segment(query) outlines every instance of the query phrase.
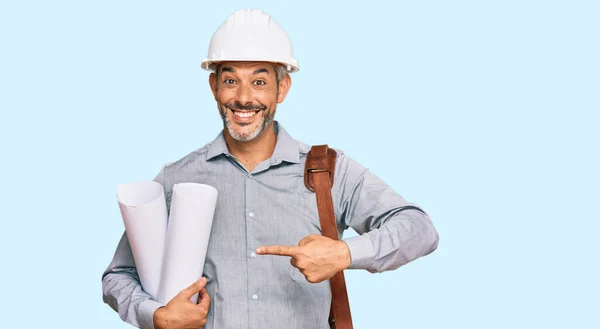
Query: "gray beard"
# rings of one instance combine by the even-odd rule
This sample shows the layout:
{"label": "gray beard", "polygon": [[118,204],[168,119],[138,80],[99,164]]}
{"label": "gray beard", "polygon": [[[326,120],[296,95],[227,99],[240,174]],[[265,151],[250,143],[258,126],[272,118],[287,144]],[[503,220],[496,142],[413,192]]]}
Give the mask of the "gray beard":
{"label": "gray beard", "polygon": [[266,115],[266,111],[262,111],[262,122],[258,125],[256,129],[248,134],[243,135],[239,134],[232,128],[231,123],[226,114],[229,109],[223,106],[220,112],[223,122],[231,137],[237,141],[242,142],[246,142],[250,141],[254,139],[258,136],[274,122],[274,112],[270,115]]}

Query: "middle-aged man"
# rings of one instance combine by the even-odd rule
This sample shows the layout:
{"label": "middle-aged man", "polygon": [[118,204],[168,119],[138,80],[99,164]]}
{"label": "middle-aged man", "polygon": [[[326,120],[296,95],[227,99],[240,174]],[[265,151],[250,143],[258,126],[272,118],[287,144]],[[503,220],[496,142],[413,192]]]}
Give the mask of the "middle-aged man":
{"label": "middle-aged man", "polygon": [[[140,328],[271,329],[327,329],[331,298],[328,279],[344,269],[363,269],[374,273],[395,269],[435,250],[438,243],[438,234],[430,219],[418,206],[408,203],[383,182],[354,160],[338,150],[332,194],[339,236],[350,226],[361,235],[336,241],[322,236],[315,195],[306,188],[303,180],[304,166],[309,146],[292,138],[274,118],[277,104],[283,102],[291,86],[290,74],[300,69],[293,55],[291,43],[283,28],[260,10],[240,10],[231,15],[216,31],[210,42],[208,58],[201,65],[210,72],[209,83],[223,121],[223,130],[212,142],[161,169],[155,180],[163,185],[169,207],[173,185],[184,181],[213,185],[219,192],[202,278],[187,288],[165,305],[154,300],[141,286],[127,236],[123,234],[113,259],[102,278],[104,301],[117,311],[122,320]],[[200,292],[198,304],[191,303],[189,297]]]}

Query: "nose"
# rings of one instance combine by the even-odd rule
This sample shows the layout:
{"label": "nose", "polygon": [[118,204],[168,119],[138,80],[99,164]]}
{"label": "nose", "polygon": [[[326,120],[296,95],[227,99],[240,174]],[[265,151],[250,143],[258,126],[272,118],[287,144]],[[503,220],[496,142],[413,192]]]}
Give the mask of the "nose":
{"label": "nose", "polygon": [[237,96],[236,94],[237,101],[243,105],[247,105],[247,104],[251,103],[252,99],[251,98],[251,93],[250,86],[248,86],[244,84],[240,84],[240,85],[237,89]]}

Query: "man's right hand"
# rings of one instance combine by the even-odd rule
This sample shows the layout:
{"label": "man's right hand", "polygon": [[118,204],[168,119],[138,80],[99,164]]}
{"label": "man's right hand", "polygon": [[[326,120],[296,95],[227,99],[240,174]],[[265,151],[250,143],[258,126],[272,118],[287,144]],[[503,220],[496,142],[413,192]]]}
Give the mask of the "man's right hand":
{"label": "man's right hand", "polygon": [[[186,329],[190,328],[197,329],[201,329],[205,325],[211,300],[205,288],[206,282],[206,278],[201,278],[190,286],[184,289],[163,307],[156,310],[153,316],[154,325],[156,329]],[[190,301],[191,297],[199,292],[198,304],[195,304]]]}

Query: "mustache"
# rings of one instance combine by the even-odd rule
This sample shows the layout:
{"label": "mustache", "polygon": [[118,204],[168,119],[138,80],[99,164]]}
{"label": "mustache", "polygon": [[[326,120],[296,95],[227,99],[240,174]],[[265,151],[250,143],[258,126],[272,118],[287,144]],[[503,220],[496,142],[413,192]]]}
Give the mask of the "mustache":
{"label": "mustache", "polygon": [[257,105],[250,104],[244,105],[238,102],[234,102],[236,103],[230,103],[224,104],[225,107],[234,110],[245,110],[249,111],[264,110],[266,109],[266,106],[261,104]]}

